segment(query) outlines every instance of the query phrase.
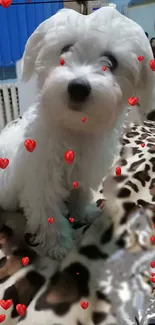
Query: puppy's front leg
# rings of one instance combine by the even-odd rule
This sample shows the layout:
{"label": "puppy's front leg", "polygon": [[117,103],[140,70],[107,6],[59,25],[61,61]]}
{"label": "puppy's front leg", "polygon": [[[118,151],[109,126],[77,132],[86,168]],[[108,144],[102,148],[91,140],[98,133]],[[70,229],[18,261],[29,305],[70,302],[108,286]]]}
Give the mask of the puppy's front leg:
{"label": "puppy's front leg", "polygon": [[[32,248],[42,255],[47,255],[55,259],[61,260],[67,253],[72,247],[73,242],[72,235],[72,231],[71,226],[68,220],[67,221],[62,212],[63,208],[63,204],[60,199],[56,201],[56,197],[55,193],[50,193],[50,197],[47,197],[43,188],[43,193],[38,186],[38,191],[33,189],[33,197],[31,196],[32,190],[22,192],[21,203],[24,209],[27,221],[25,233],[30,233],[35,238],[32,244]],[[51,218],[49,222],[47,218]]]}
{"label": "puppy's front leg", "polygon": [[[62,260],[68,252],[72,247],[73,243],[72,230],[70,225],[63,215],[59,214],[54,214],[54,218],[51,217],[51,224],[48,220],[47,214],[42,215],[40,214],[41,206],[34,218],[34,214],[30,215],[26,215],[27,219],[26,233],[25,238],[26,239],[28,233],[32,234],[31,238],[33,238],[31,245],[29,241],[29,243],[35,251],[39,254],[44,256],[48,256],[54,259],[58,260]],[[34,219],[41,219],[43,216],[43,222],[39,222],[39,227],[34,232],[34,227],[31,227],[29,220],[31,220],[33,215],[33,220]],[[53,215],[51,210],[51,212],[49,215]],[[32,231],[33,228],[33,233]]]}

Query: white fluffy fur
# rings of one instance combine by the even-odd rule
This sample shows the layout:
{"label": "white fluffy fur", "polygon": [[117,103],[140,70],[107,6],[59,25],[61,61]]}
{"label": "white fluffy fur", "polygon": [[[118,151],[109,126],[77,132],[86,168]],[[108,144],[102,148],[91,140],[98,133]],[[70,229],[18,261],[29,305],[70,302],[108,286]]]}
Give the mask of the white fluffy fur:
{"label": "white fluffy fur", "polygon": [[[69,223],[63,216],[68,212],[64,202],[72,191],[72,181],[78,181],[81,191],[78,204],[73,205],[72,213],[75,218],[84,218],[86,206],[89,200],[89,187],[96,189],[113,158],[117,150],[117,139],[121,129],[128,97],[134,95],[139,97],[142,120],[146,112],[152,108],[153,74],[149,66],[149,60],[153,59],[151,48],[145,34],[139,25],[120,14],[114,8],[105,7],[88,16],[84,16],[72,10],[66,9],[61,10],[54,16],[42,23],[31,36],[27,43],[23,59],[23,78],[28,81],[35,72],[38,82],[38,94],[36,104],[28,110],[17,125],[5,128],[1,134],[0,141],[0,157],[10,159],[9,167],[0,171],[0,206],[6,209],[15,209],[18,205],[24,208],[27,219],[27,231],[37,234],[36,241],[40,243],[38,251],[56,258],[61,258],[72,246],[72,231]],[[68,82],[76,77],[85,78],[90,82],[92,89],[91,94],[78,111],[79,105],[75,103],[76,110],[72,111],[67,91]],[[103,54],[108,51],[113,54],[119,63],[117,69],[112,73],[110,69],[102,71],[104,63]],[[73,165],[67,165],[64,159],[64,152],[70,149],[74,150],[76,156]],[[38,145],[32,154],[25,150],[24,139],[34,139]],[[60,66],[61,49],[67,44],[73,44],[72,48],[63,55],[65,66]],[[47,221],[48,217],[54,217],[55,221],[51,226]],[[141,54],[146,58],[141,62],[136,58]],[[83,115],[87,120],[85,124],[80,121]]]}

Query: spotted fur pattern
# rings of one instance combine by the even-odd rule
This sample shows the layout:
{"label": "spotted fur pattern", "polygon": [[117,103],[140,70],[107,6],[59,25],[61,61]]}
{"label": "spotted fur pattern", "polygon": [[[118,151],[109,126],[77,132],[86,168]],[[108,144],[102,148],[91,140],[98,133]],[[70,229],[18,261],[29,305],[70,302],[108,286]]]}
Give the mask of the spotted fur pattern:
{"label": "spotted fur pattern", "polygon": [[[81,239],[76,246],[69,254],[60,265],[56,264],[52,271],[53,261],[47,259],[41,268],[42,260],[27,246],[22,249],[12,241],[12,233],[9,227],[3,226],[0,233],[0,299],[7,300],[12,298],[13,304],[7,311],[1,307],[0,314],[5,314],[6,318],[3,324],[11,325],[18,322],[22,325],[69,325],[144,325],[149,323],[155,316],[154,286],[150,280],[149,262],[154,259],[154,246],[149,237],[155,235],[154,227],[155,217],[155,188],[154,174],[155,168],[155,122],[145,122],[144,126],[132,125],[130,130],[123,136],[120,157],[111,170],[104,183],[99,189],[95,196],[97,206],[104,210],[102,214],[91,226],[80,228]],[[27,305],[27,312],[21,317],[17,315],[16,307],[19,303]],[[21,258],[25,256],[30,256],[30,263],[27,267],[22,265]],[[122,172],[120,176],[115,175],[115,166],[121,166]],[[87,302],[88,306],[85,310],[80,306]],[[103,196],[103,190],[107,200],[106,202]]]}

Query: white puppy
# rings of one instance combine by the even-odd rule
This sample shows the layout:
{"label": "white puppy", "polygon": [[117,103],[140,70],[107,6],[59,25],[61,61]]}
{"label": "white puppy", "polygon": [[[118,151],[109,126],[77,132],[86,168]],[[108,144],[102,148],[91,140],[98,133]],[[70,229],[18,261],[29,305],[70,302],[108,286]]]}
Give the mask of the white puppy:
{"label": "white puppy", "polygon": [[[63,257],[72,246],[72,228],[66,217],[68,213],[77,220],[83,223],[86,216],[86,207],[89,201],[89,188],[96,189],[113,158],[117,150],[117,134],[111,130],[117,129],[119,134],[122,126],[122,116],[130,96],[138,96],[142,117],[152,108],[153,73],[149,66],[149,62],[153,57],[149,43],[141,27],[112,8],[105,7],[90,15],[84,16],[72,10],[66,9],[62,10],[39,26],[27,42],[23,59],[23,78],[28,81],[35,72],[38,80],[38,95],[36,104],[27,111],[17,124],[12,124],[6,127],[1,134],[0,141],[0,157],[9,159],[9,167],[0,170],[0,206],[5,209],[14,209],[18,206],[23,207],[27,220],[27,231],[32,234],[36,234],[35,241],[39,243],[36,249],[41,253],[59,259]],[[26,139],[36,140],[36,149],[32,152],[28,152],[23,144]],[[64,158],[64,153],[69,150],[74,150],[75,158],[72,164],[67,164]],[[79,182],[79,188],[73,190],[73,181]],[[54,217],[54,223],[48,224],[48,217]],[[137,56],[144,56],[144,60],[139,61]],[[81,121],[84,116],[85,122]]]}

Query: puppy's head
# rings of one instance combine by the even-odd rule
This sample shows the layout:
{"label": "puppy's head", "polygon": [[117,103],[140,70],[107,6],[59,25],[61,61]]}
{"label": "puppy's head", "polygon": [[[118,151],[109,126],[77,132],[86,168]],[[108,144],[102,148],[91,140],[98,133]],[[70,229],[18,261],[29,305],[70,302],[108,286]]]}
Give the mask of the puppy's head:
{"label": "puppy's head", "polygon": [[[128,97],[137,96],[143,111],[151,106],[151,102],[153,83],[153,73],[149,66],[149,61],[153,58],[150,44],[141,27],[131,20],[120,14],[114,9],[110,7],[104,7],[90,15],[84,16],[70,9],[64,9],[60,11],[55,15],[41,24],[32,35],[27,43],[23,59],[23,78],[28,81],[35,72],[38,78],[40,98],[40,108],[44,118],[46,118],[50,126],[52,120],[53,121],[71,129],[95,132],[112,128],[123,109],[127,105]],[[144,60],[140,62],[137,56],[144,56]],[[81,118],[86,117],[86,124],[82,123]],[[60,64],[60,59],[62,64],[64,59],[64,65]]]}

